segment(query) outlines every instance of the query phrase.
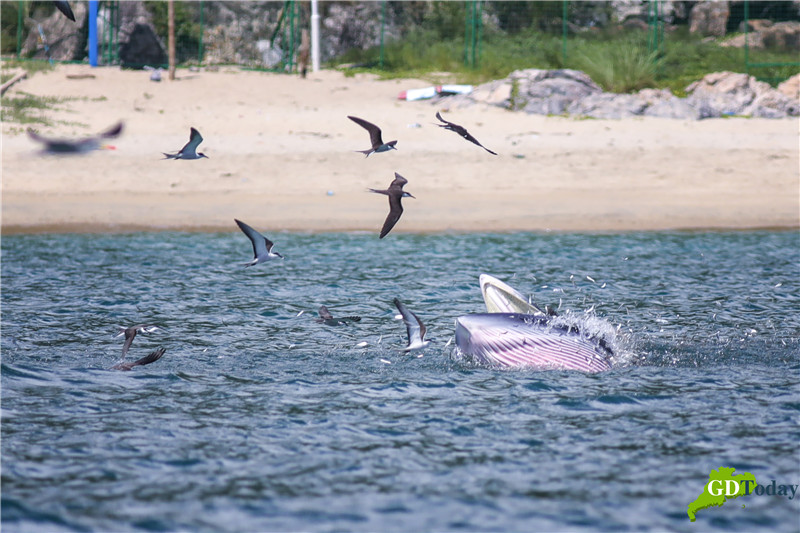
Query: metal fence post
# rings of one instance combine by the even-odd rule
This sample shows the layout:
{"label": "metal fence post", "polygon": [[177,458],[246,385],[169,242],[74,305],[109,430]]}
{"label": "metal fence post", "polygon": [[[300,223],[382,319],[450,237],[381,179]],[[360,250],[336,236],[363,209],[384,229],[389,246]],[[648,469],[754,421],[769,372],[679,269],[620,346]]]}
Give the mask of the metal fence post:
{"label": "metal fence post", "polygon": [[203,60],[204,48],[204,3],[202,0],[199,3],[199,13],[201,32],[199,41],[198,46],[198,63],[202,64]]}
{"label": "metal fence post", "polygon": [[23,20],[23,7],[24,5],[23,0],[19,0],[17,12],[18,12],[17,29],[17,37],[16,56],[19,60],[21,53],[21,47]]}
{"label": "metal fence post", "polygon": [[380,43],[379,56],[379,67],[382,71],[384,67],[384,49],[385,27],[386,5],[386,0],[382,0],[381,17]]}
{"label": "metal fence post", "polygon": [[98,4],[98,0],[89,0],[89,17],[88,21],[89,27],[89,40],[88,44],[89,62],[92,67],[98,67],[98,51],[97,49],[98,45],[97,26]]}
{"label": "metal fence post", "polygon": [[744,48],[744,52],[745,72],[749,77],[749,44],[748,40],[749,34],[749,4],[748,0],[744,0],[744,21],[745,31]]}
{"label": "metal fence post", "polygon": [[567,60],[567,24],[568,4],[568,0],[562,0],[562,66],[566,66]]}

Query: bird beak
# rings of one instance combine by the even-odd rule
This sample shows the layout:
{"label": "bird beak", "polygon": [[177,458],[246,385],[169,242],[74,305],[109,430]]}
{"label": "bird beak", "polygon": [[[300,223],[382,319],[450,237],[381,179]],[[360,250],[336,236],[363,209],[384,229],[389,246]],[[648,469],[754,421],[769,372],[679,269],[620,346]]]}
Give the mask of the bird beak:
{"label": "bird beak", "polygon": [[104,144],[100,146],[101,149],[114,150],[116,150],[116,146],[107,144]]}

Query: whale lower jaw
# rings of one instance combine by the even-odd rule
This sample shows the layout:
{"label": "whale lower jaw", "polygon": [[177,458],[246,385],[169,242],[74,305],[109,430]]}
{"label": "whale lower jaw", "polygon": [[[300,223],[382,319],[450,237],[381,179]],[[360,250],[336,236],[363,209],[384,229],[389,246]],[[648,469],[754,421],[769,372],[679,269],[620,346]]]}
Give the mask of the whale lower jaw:
{"label": "whale lower jaw", "polygon": [[573,328],[552,325],[548,317],[528,314],[510,313],[485,313],[462,316],[456,319],[456,345],[462,357],[480,365],[504,368],[553,370],[576,370],[591,373],[601,372],[611,369],[610,352],[597,339],[586,337]]}

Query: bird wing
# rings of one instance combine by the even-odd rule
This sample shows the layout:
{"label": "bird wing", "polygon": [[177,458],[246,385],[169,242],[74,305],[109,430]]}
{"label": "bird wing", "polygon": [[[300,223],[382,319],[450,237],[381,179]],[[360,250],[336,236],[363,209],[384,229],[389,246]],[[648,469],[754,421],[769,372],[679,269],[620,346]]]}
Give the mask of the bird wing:
{"label": "bird wing", "polygon": [[391,184],[389,189],[397,188],[402,189],[403,186],[408,183],[408,180],[402,176],[395,172],[395,178]]}
{"label": "bird wing", "polygon": [[[442,118],[443,117],[439,114],[441,113],[437,111],[436,116],[437,119],[444,123],[448,126],[457,126],[457,125]],[[445,126],[440,126],[443,127]]]}
{"label": "bird wing", "polygon": [[58,9],[60,11],[68,18],[74,22],[76,21],[73,11],[72,11],[68,1],[53,1],[53,3]]}
{"label": "bird wing", "polygon": [[324,320],[329,320],[333,319],[333,317],[327,308],[324,305],[319,308],[318,312],[320,317]]}
{"label": "bird wing", "polygon": [[125,340],[122,350],[122,358],[124,359],[136,335],[136,328],[128,328],[124,330]]}
{"label": "bird wing", "polygon": [[381,129],[377,126],[361,118],[352,116],[348,116],[349,120],[350,119],[364,128],[369,132],[371,144],[375,148],[383,144],[382,138],[382,134]]}
{"label": "bird wing", "polygon": [[389,233],[399,220],[403,212],[403,208],[401,202],[401,196],[398,194],[389,194],[389,200],[390,210],[384,222],[379,238],[384,238]]}
{"label": "bird wing", "polygon": [[406,326],[408,338],[408,346],[422,344],[426,332],[426,328],[419,318],[412,312],[407,309],[401,301],[395,297],[394,303],[403,317],[403,320]]}
{"label": "bird wing", "polygon": [[259,256],[268,254],[268,250],[273,244],[261,234],[245,223],[237,219],[234,219],[241,230],[250,240],[252,244],[255,258],[259,257]]}
{"label": "bird wing", "polygon": [[124,127],[124,123],[120,122],[106,130],[97,135],[101,138],[114,138],[120,135]]}
{"label": "bird wing", "polygon": [[192,127],[190,129],[190,140],[184,146],[180,151],[180,153],[189,152],[196,152],[196,150],[199,145],[203,140],[203,138],[199,132],[199,131]]}
{"label": "bird wing", "polygon": [[141,366],[149,364],[155,362],[161,358],[165,352],[165,348],[161,347],[156,350],[132,363],[130,367],[137,366]]}
{"label": "bird wing", "polygon": [[31,128],[27,128],[27,132],[30,138],[35,141],[46,145],[45,150],[57,152],[64,152],[79,151],[79,145],[81,141],[73,141],[65,139],[59,139],[51,137],[46,137],[41,135]]}
{"label": "bird wing", "polygon": [[479,141],[465,130],[464,129],[462,136],[467,140],[479,146],[490,153],[494,155],[498,155],[496,153],[482,145]]}

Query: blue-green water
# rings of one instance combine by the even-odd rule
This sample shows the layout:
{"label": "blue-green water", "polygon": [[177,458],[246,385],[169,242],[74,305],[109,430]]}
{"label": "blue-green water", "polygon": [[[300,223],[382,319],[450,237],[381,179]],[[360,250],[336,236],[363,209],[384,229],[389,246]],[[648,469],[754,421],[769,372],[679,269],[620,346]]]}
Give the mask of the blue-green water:
{"label": "blue-green water", "polygon": [[[691,524],[685,509],[702,491],[711,470],[724,466],[753,473],[760,483],[800,484],[800,236],[797,232],[451,235],[392,235],[380,242],[373,234],[270,234],[286,261],[243,269],[252,254],[248,240],[234,228],[226,234],[40,235],[2,238],[2,526],[5,531],[562,531],[566,530],[799,531],[800,499],[751,495],[700,512]],[[610,336],[620,356],[615,370],[593,376],[574,372],[502,371],[466,366],[451,357],[454,317],[484,310],[477,275],[491,273],[543,304],[556,305]],[[120,357],[122,340],[114,337],[118,325],[155,322],[166,329],[136,338],[129,359],[166,346],[164,359],[128,373],[108,370]],[[422,357],[401,354],[406,332],[391,303],[398,296],[427,324],[433,341]],[[362,315],[361,323],[333,329],[312,320],[323,303],[336,315]]]}

